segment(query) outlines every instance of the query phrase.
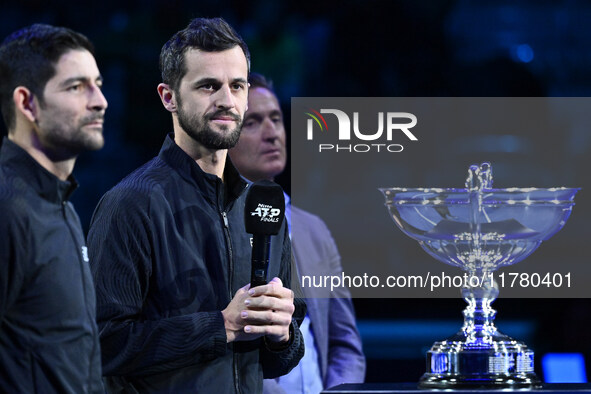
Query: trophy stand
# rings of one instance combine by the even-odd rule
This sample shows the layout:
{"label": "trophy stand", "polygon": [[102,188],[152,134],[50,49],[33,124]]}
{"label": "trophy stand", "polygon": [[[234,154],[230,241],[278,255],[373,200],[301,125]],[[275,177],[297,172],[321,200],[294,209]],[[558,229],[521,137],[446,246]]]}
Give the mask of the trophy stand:
{"label": "trophy stand", "polygon": [[577,188],[526,188],[492,189],[492,168],[489,163],[470,166],[464,189],[406,188],[382,188],[388,210],[396,225],[406,234],[416,240],[427,253],[444,263],[461,268],[470,278],[462,289],[462,296],[468,304],[464,311],[464,324],[460,331],[446,340],[435,342],[427,354],[427,372],[420,378],[419,387],[442,389],[467,388],[534,388],[541,384],[534,371],[534,353],[526,345],[499,332],[494,323],[496,311],[490,306],[499,294],[499,287],[492,274],[499,268],[517,263],[528,256],[563,227],[571,213]]}
{"label": "trophy stand", "polygon": [[[462,295],[468,304],[463,312],[464,324],[460,331],[446,340],[435,342],[427,354],[427,371],[421,378],[418,385],[422,388],[474,388],[482,386],[501,388],[532,388],[540,385],[540,380],[534,372],[534,353],[523,343],[515,340],[499,332],[494,324],[496,311],[490,307],[499,292],[495,281],[491,287],[487,279],[487,286],[462,289]],[[489,278],[486,274],[471,273],[476,277]]]}

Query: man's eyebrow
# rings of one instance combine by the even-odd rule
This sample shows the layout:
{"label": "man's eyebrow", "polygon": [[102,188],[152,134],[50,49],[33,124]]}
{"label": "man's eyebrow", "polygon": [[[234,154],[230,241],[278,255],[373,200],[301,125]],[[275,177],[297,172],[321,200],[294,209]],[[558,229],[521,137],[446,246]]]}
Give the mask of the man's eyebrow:
{"label": "man's eyebrow", "polygon": [[246,84],[248,83],[247,79],[241,78],[236,78],[231,81],[234,83],[241,83]]}
{"label": "man's eyebrow", "polygon": [[214,78],[208,77],[204,77],[206,78],[203,78],[193,82],[192,84],[195,86],[209,84],[215,85],[219,85],[220,83],[220,81]]}
{"label": "man's eyebrow", "polygon": [[[219,86],[223,84],[223,82],[218,79],[210,77],[207,77],[200,79],[192,83],[193,86],[200,86],[210,84],[215,86]],[[244,78],[236,78],[231,81],[232,84],[237,83],[247,84],[248,83],[246,79]]]}
{"label": "man's eyebrow", "polygon": [[267,113],[253,112],[247,112],[244,117],[244,120],[250,119],[254,119],[258,121],[262,121],[262,119],[266,116],[272,117],[277,116],[283,117],[282,116],[282,112],[279,110],[275,109]]}
{"label": "man's eyebrow", "polygon": [[[90,81],[90,78],[82,76],[78,76],[74,77],[68,78],[60,83],[60,86],[65,87],[70,85],[76,82],[79,82],[86,83]],[[100,75],[94,80],[99,82],[103,82],[103,77]]]}
{"label": "man's eyebrow", "polygon": [[254,112],[249,113],[247,112],[244,117],[244,120],[251,119],[256,119],[254,120],[260,121],[264,118],[263,117],[260,113]]}

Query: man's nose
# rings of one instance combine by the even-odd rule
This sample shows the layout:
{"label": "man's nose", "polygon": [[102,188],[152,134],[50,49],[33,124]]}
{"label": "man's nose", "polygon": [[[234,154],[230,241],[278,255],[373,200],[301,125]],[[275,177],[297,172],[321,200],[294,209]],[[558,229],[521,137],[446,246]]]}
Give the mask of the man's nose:
{"label": "man's nose", "polygon": [[269,118],[265,118],[263,121],[261,126],[263,130],[262,131],[263,138],[266,140],[274,140],[278,138],[279,137],[279,133],[278,126],[273,120]]}
{"label": "man's nose", "polygon": [[214,103],[216,107],[221,108],[227,108],[227,109],[235,107],[235,103],[233,95],[231,90],[229,86],[222,86],[215,94],[215,99]]}
{"label": "man's nose", "polygon": [[96,110],[100,111],[104,110],[108,107],[108,103],[101,89],[97,85],[93,85],[90,92],[89,107]]}

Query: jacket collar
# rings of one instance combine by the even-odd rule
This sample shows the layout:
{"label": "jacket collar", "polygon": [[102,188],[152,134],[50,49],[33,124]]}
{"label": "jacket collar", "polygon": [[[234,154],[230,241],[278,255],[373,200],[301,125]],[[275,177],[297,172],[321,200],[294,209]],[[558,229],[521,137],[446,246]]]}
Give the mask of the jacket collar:
{"label": "jacket collar", "polygon": [[67,181],[62,181],[43,167],[21,147],[4,136],[0,150],[0,164],[9,168],[21,178],[42,198],[55,203],[61,203],[67,201],[79,184],[71,174]]}
{"label": "jacket collar", "polygon": [[218,188],[223,185],[225,190],[224,203],[225,205],[239,197],[248,184],[243,180],[227,155],[224,170],[224,176],[225,182],[222,183],[221,179],[215,175],[204,172],[198,164],[175,143],[173,133],[169,133],[166,137],[163,145],[159,153],[159,157],[179,172],[182,177],[190,182],[195,183],[198,188],[212,195],[216,195]]}

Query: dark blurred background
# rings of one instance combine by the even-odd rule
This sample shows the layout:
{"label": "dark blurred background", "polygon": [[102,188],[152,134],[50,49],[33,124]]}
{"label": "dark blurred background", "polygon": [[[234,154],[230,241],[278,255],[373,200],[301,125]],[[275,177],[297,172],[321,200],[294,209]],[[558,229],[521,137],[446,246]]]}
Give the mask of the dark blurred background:
{"label": "dark blurred background", "polygon": [[[95,205],[104,192],[158,152],[166,133],[172,129],[170,115],[163,109],[155,89],[159,82],[158,57],[161,47],[172,34],[186,26],[191,18],[222,16],[235,27],[249,45],[252,55],[252,69],[273,78],[289,125],[290,97],[304,96],[591,96],[591,2],[579,0],[487,0],[287,1],[105,0],[98,2],[24,0],[0,3],[0,37],[36,21],[66,26],[86,34],[96,45],[96,57],[105,80],[104,91],[109,103],[105,128],[106,147],[100,151],[80,156],[74,172],[82,186],[72,197],[86,231]],[[442,339],[460,328],[464,303],[460,298],[447,300],[371,299],[354,300],[368,362],[367,381],[416,381],[425,370],[424,353],[433,341]],[[582,354],[591,372],[591,301],[587,299],[536,300],[500,299],[494,305],[499,312],[497,323],[502,330],[521,339],[536,351],[536,371],[543,377],[542,357],[551,352]],[[573,168],[587,165],[591,148],[591,134],[584,127],[560,142],[547,135],[536,137],[537,150],[547,152],[550,165],[566,157]],[[566,186],[580,186],[587,171],[576,171]],[[290,191],[289,169],[277,180]],[[444,184],[457,185],[457,173]],[[581,225],[581,240],[589,232]],[[440,136],[450,141],[461,136]],[[591,208],[577,205],[575,212]]]}

